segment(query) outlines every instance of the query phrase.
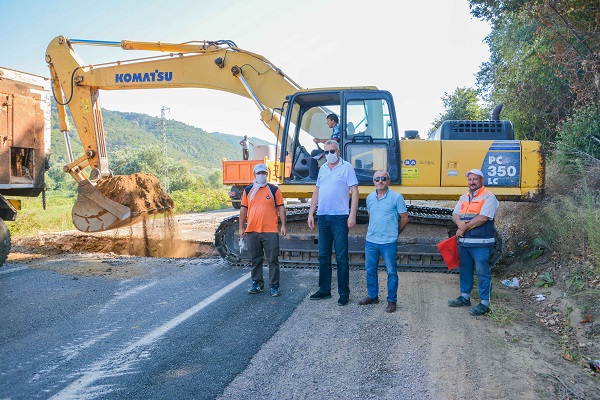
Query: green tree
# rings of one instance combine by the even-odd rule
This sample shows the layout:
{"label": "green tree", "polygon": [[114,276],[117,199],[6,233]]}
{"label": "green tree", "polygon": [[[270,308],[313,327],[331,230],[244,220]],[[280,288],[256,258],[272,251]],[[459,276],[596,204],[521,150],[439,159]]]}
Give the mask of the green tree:
{"label": "green tree", "polygon": [[567,83],[556,75],[553,68],[539,55],[549,51],[550,43],[536,35],[538,25],[525,16],[516,16],[506,23],[499,23],[486,40],[490,50],[490,61],[483,63],[477,76],[477,83],[479,91],[488,104],[503,104],[503,118],[512,120],[517,138],[540,141],[545,144],[554,141],[556,134],[555,125],[568,115],[574,103],[574,96],[570,93]]}
{"label": "green tree", "polygon": [[488,103],[504,103],[506,115],[514,122],[517,137],[538,140],[547,144],[555,140],[559,123],[572,115],[581,106],[598,103],[600,94],[600,8],[596,2],[583,0],[469,0],[471,11],[474,16],[488,21],[492,27],[492,32],[486,39],[490,49],[490,60],[483,64],[478,75],[478,88]]}
{"label": "green tree", "polygon": [[163,170],[163,156],[161,148],[156,146],[137,149],[126,148],[113,153],[109,163],[109,167],[116,175],[127,175],[135,173],[146,173],[159,176]]}
{"label": "green tree", "polygon": [[221,170],[215,170],[207,176],[206,180],[210,187],[212,188],[219,189],[223,187],[222,180],[223,182],[223,171]]}
{"label": "green tree", "polygon": [[430,135],[438,129],[445,120],[479,120],[486,119],[488,114],[486,110],[479,105],[476,89],[463,87],[464,88],[456,88],[452,94],[444,93],[442,100],[445,111],[439,114],[434,121],[428,133]]}
{"label": "green tree", "polygon": [[556,146],[558,150],[558,161],[563,165],[567,165],[578,164],[578,160],[591,161],[600,162],[600,110],[591,104],[580,108],[572,116],[561,123],[558,128],[558,136]]}

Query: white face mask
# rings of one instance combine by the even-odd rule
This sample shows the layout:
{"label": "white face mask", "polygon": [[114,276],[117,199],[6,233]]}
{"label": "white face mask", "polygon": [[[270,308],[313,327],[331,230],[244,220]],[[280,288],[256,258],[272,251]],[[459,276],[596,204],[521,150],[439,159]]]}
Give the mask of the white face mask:
{"label": "white face mask", "polygon": [[256,174],[255,179],[256,183],[259,184],[263,184],[265,183],[267,179],[267,175],[263,174]]}
{"label": "white face mask", "polygon": [[338,157],[337,153],[331,154],[327,153],[326,155],[326,159],[328,163],[333,164],[334,164],[338,161]]}

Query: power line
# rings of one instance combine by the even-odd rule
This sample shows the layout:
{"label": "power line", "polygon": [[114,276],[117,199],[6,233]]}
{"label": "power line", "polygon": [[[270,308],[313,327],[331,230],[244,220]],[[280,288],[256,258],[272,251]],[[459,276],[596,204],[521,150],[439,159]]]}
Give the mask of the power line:
{"label": "power line", "polygon": [[166,112],[170,111],[170,108],[163,106],[161,108],[161,130],[163,142],[163,167],[163,184],[165,192],[169,192],[169,174],[168,165],[167,146],[166,125],[166,121],[165,116]]}

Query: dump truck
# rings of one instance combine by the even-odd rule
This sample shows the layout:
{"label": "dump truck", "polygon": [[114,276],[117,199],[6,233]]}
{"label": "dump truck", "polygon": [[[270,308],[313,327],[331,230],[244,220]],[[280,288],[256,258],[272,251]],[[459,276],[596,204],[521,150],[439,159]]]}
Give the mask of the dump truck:
{"label": "dump truck", "polygon": [[5,221],[15,221],[20,207],[20,200],[11,199],[7,197],[35,197],[45,193],[45,173],[49,167],[50,133],[50,79],[0,66],[0,266],[5,263],[11,248],[11,237]]}
{"label": "dump truck", "polygon": [[[254,177],[253,170],[255,166],[260,163],[264,163],[269,170],[267,178],[270,183],[278,184],[275,173],[275,155],[276,149],[275,145],[255,145],[254,159],[250,160],[232,160],[222,159],[222,171],[223,175],[222,180],[223,185],[232,187],[228,193],[233,207],[237,209],[241,208],[242,193],[245,187],[253,183]],[[285,173],[289,175],[292,166],[288,163],[286,167],[289,170]],[[303,203],[307,202],[308,198],[299,198],[298,200]]]}

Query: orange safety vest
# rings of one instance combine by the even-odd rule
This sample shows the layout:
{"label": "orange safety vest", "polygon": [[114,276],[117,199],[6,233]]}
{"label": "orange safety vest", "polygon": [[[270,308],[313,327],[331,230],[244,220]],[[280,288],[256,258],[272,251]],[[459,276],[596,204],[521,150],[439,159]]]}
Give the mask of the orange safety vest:
{"label": "orange safety vest", "polygon": [[[463,238],[459,238],[460,243],[467,247],[480,247],[493,246],[495,242],[494,229],[494,219],[490,219],[482,225],[467,231]],[[459,204],[460,220],[470,220],[479,215],[487,199],[493,194],[482,186],[475,197],[471,198],[469,191],[459,199]]]}

